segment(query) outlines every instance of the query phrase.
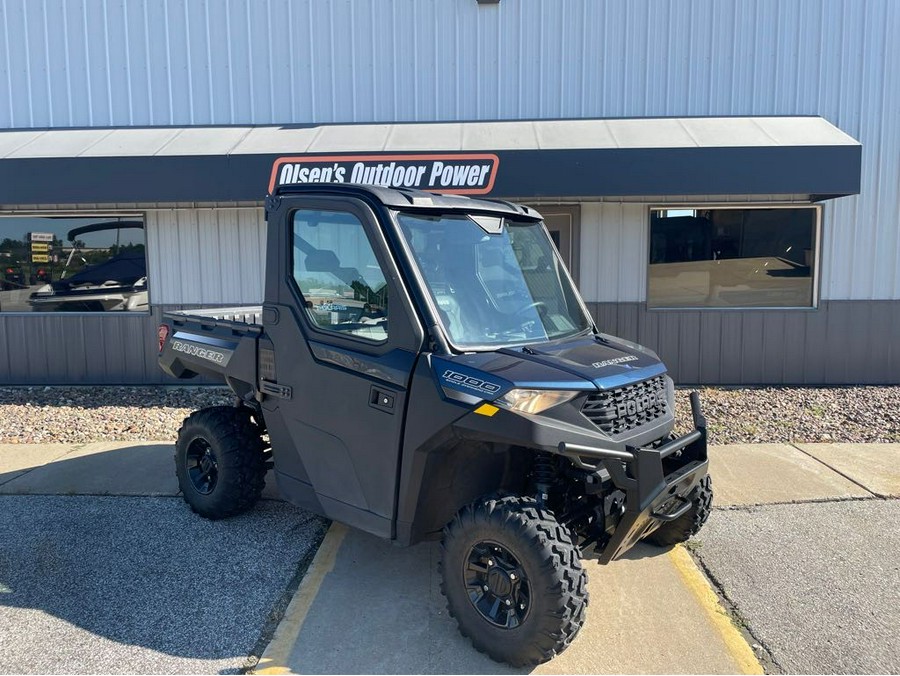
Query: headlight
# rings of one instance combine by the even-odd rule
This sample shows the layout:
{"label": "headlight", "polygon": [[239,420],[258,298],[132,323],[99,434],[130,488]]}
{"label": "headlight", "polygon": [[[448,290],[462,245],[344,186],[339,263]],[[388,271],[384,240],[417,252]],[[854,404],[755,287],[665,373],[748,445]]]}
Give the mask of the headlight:
{"label": "headlight", "polygon": [[500,404],[517,412],[536,414],[563,403],[569,401],[580,393],[576,391],[547,390],[514,389],[496,400],[494,404]]}

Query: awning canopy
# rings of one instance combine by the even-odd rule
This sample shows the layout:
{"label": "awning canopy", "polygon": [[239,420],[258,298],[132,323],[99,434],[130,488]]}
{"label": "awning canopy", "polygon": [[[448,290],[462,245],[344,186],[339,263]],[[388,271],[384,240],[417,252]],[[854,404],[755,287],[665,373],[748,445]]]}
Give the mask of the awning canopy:
{"label": "awning canopy", "polygon": [[[344,161],[346,181],[357,162],[389,164],[393,158],[453,163],[453,155],[496,158],[467,192],[517,198],[689,195],[807,195],[811,201],[859,193],[862,145],[821,117],[718,117],[714,118],[661,118],[283,126],[175,127],[14,130],[0,132],[0,205],[260,201],[268,191],[276,160],[289,158],[302,164],[326,159],[337,167]],[[297,181],[327,175],[296,170],[285,174]],[[393,174],[371,170],[367,175],[374,181]],[[434,165],[419,178],[431,175]]]}

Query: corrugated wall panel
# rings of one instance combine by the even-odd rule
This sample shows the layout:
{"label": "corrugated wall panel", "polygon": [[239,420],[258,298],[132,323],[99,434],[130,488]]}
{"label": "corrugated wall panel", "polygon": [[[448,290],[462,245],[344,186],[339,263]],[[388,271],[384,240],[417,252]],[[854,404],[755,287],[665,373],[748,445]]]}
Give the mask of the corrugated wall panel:
{"label": "corrugated wall panel", "polygon": [[601,203],[594,202],[581,204],[580,289],[587,302],[622,302],[643,300],[646,292],[648,211],[645,205],[637,203]]}
{"label": "corrugated wall panel", "polygon": [[862,196],[839,200],[826,206],[823,299],[900,298],[900,124],[899,40],[893,39],[900,21],[900,4],[894,0],[637,0],[626,2],[582,0],[517,0],[482,6],[471,0],[424,3],[413,0],[263,0],[67,1],[0,0],[0,128],[150,124],[242,124],[604,116],[820,114],[864,143]]}
{"label": "corrugated wall panel", "polygon": [[0,314],[0,384],[85,384],[118,383],[137,384],[166,382],[166,378],[156,364],[155,328],[160,320],[163,309],[155,308],[151,314],[116,313],[91,315],[32,314],[26,317]]}
{"label": "corrugated wall panel", "polygon": [[[693,311],[648,312],[642,303],[590,303],[590,308],[602,330],[633,340],[657,350],[678,384],[868,384],[900,383],[900,301],[825,301],[818,311],[762,311],[752,310],[700,313]],[[169,382],[156,365],[155,328],[165,310],[184,308],[183,304],[156,306],[150,314],[111,313],[104,315],[0,315],[0,384],[117,383],[152,383]]]}
{"label": "corrugated wall panel", "polygon": [[189,304],[260,304],[263,299],[265,240],[264,210],[258,208],[213,208],[207,209],[160,209],[147,212],[148,259],[151,301],[154,305]]}
{"label": "corrugated wall panel", "polygon": [[648,311],[643,303],[589,303],[589,308],[601,330],[645,345],[657,351],[678,384],[808,384],[897,384],[900,377],[900,301],[825,301],[817,311],[732,310],[702,313],[694,311]]}

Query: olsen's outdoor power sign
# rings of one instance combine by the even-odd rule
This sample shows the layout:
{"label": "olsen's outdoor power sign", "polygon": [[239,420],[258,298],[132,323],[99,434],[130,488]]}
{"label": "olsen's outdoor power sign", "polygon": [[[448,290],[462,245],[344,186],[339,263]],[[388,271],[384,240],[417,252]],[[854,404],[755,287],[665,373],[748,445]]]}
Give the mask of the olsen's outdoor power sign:
{"label": "olsen's outdoor power sign", "polygon": [[402,187],[449,194],[487,194],[492,190],[500,160],[495,154],[451,154],[435,155],[420,155],[303,156],[279,158],[274,164],[268,192],[273,192],[276,187],[307,183],[354,183],[398,188]]}

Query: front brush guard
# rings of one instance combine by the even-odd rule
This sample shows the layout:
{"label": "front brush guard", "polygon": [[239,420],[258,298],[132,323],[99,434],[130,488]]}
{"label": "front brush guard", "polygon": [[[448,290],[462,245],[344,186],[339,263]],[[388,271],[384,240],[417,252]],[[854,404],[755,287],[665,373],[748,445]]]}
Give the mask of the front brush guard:
{"label": "front brush guard", "polygon": [[561,442],[558,447],[559,453],[568,457],[578,466],[589,471],[597,471],[601,462],[606,468],[615,486],[626,493],[625,509],[611,537],[599,553],[599,563],[607,563],[620,557],[642,538],[663,523],[677,519],[690,509],[692,492],[708,472],[707,436],[706,421],[701,411],[698,392],[693,392],[690,396],[694,430],[657,448],[626,447],[626,451],[610,450]]}

